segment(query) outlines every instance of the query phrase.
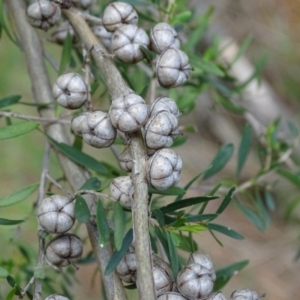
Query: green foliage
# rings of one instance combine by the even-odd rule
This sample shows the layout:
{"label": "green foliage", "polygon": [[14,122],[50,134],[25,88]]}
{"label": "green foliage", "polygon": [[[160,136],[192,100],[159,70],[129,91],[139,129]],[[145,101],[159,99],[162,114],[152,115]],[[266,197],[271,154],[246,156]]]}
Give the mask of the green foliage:
{"label": "green foliage", "polygon": [[77,195],[76,197],[75,206],[75,218],[76,218],[78,222],[83,223],[89,222],[91,217],[90,211],[85,200],[81,196]]}
{"label": "green foliage", "polygon": [[39,126],[39,123],[35,122],[23,122],[25,123],[21,123],[4,127],[0,128],[0,140],[8,139],[20,136],[21,135],[23,135],[35,129]]}

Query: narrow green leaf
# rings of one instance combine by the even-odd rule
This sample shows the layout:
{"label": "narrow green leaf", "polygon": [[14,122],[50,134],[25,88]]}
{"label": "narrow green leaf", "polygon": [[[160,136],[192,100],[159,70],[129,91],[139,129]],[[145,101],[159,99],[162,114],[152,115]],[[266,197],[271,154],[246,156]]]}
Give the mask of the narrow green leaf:
{"label": "narrow green leaf", "polygon": [[4,225],[4,226],[8,225],[6,226],[19,224],[25,221],[23,220],[12,220],[1,218],[0,219],[0,225]]}
{"label": "narrow green leaf", "polygon": [[33,130],[39,126],[39,123],[35,122],[23,122],[25,123],[21,123],[4,127],[0,128],[0,140],[12,138],[25,134]]}
{"label": "narrow green leaf", "polygon": [[201,197],[197,197],[185,199],[183,199],[180,201],[174,202],[165,206],[164,206],[159,209],[165,214],[166,213],[172,212],[179,209],[201,203],[206,202],[217,199],[219,197],[203,196]]}
{"label": "narrow green leaf", "polygon": [[249,260],[244,260],[219,269],[217,270],[216,271],[216,280],[214,286],[214,291],[218,291],[222,289],[226,283],[230,280],[231,277],[235,275],[249,264]]}
{"label": "narrow green leaf", "polygon": [[219,232],[232,238],[235,239],[241,240],[244,239],[244,236],[243,236],[237,232],[232,229],[218,224],[212,223],[208,223],[207,226],[210,229]]}
{"label": "narrow green leaf", "polygon": [[99,191],[101,187],[101,182],[98,178],[94,177],[90,178],[81,186],[79,190],[90,190]]}
{"label": "narrow green leaf", "polygon": [[113,272],[114,270],[117,266],[128,250],[132,242],[133,238],[133,232],[132,227],[126,234],[123,240],[122,246],[120,250],[113,253],[106,267],[106,269],[104,275],[106,276]]}
{"label": "narrow green leaf", "polygon": [[277,173],[286,179],[300,188],[300,176],[296,175],[297,174],[294,174],[288,170],[287,169],[279,168],[277,169]]}
{"label": "narrow green leaf", "polygon": [[191,237],[193,236],[186,236],[181,233],[181,231],[178,235],[176,232],[172,232],[172,239],[174,235],[178,237],[177,238],[179,242],[178,248],[190,253],[195,252],[198,250],[198,246],[196,241]]}
{"label": "narrow green leaf", "polygon": [[7,281],[11,287],[15,288],[15,295],[21,296],[21,290],[19,286],[16,282],[14,278],[13,277],[9,275],[6,279],[7,279]]}
{"label": "narrow green leaf", "polygon": [[98,198],[96,216],[97,226],[100,237],[99,244],[100,242],[100,247],[103,247],[110,239],[110,229],[107,220],[104,208],[103,209],[102,200]]}
{"label": "narrow green leaf", "polygon": [[165,219],[164,215],[160,209],[155,209],[152,213],[153,217],[155,217],[155,218],[158,222],[161,227],[164,227],[165,225]]}
{"label": "narrow green leaf", "polygon": [[188,22],[192,16],[192,12],[188,10],[184,10],[186,11],[181,12],[177,14],[176,14],[174,18],[170,20],[170,24],[174,25],[173,26],[177,24],[183,24]]}
{"label": "narrow green leaf", "polygon": [[0,278],[7,278],[9,276],[9,272],[5,269],[1,267],[0,268]]}
{"label": "narrow green leaf", "polygon": [[174,141],[171,147],[172,148],[180,146],[186,143],[188,139],[186,136],[178,136]]}
{"label": "narrow green leaf", "polygon": [[220,215],[216,214],[201,214],[197,215],[192,215],[186,216],[186,221],[187,223],[192,222],[201,222],[205,220],[208,220],[209,221],[214,219],[218,217]]}
{"label": "narrow green leaf", "polygon": [[247,50],[249,46],[252,41],[253,37],[251,36],[247,36],[243,41],[238,51],[231,62],[228,67],[230,69],[234,64]]}
{"label": "narrow green leaf", "polygon": [[288,204],[285,210],[285,215],[284,217],[286,221],[289,220],[292,214],[300,204],[300,198],[296,198],[294,199],[289,203]]}
{"label": "narrow green leaf", "polygon": [[251,145],[251,140],[252,132],[251,128],[249,124],[246,124],[243,131],[238,153],[238,162],[236,172],[237,177],[239,176],[249,154]]}
{"label": "narrow green leaf", "polygon": [[180,231],[183,231],[195,233],[199,233],[201,231],[206,231],[207,229],[207,227],[203,225],[188,225],[184,226],[181,226],[173,229]]}
{"label": "narrow green leaf", "polygon": [[[214,63],[209,61],[205,61],[205,60],[199,58],[199,56],[191,55],[189,55],[190,63],[195,69],[194,73],[195,71],[199,76],[203,72],[221,77],[224,77],[225,75],[223,71]],[[200,74],[199,72],[200,70]]]}
{"label": "narrow green leaf", "polygon": [[299,131],[298,126],[294,123],[290,121],[288,121],[288,125],[291,135],[296,138],[297,137],[299,136]]}
{"label": "narrow green leaf", "polygon": [[101,174],[107,174],[107,169],[103,164],[92,157],[86,154],[75,148],[64,143],[60,143],[56,141],[49,137],[48,137],[53,145],[57,148],[65,155],[73,161],[80,165],[92,170],[93,170]]}
{"label": "narrow green leaf", "polygon": [[19,102],[22,96],[20,95],[12,95],[1,99],[0,102],[0,108],[1,110],[4,106],[5,107],[15,104]]}
{"label": "narrow green leaf", "polygon": [[119,202],[115,202],[114,205],[114,213],[113,217],[114,223],[114,244],[117,251],[119,251],[120,250],[122,246],[125,228],[125,217],[123,209],[120,203]]}
{"label": "narrow green leaf", "polygon": [[7,23],[5,17],[7,13],[4,11],[3,6],[3,0],[1,0],[0,3],[0,26],[2,31],[2,28],[12,42],[16,45],[18,46],[18,45],[16,41],[10,32],[9,27],[8,29]]}
{"label": "narrow green leaf", "polygon": [[173,278],[173,280],[175,280],[179,271],[179,263],[177,254],[176,249],[175,247],[172,239],[169,232],[166,232],[167,241],[168,245],[170,262],[172,270]]}
{"label": "narrow green leaf", "polygon": [[14,296],[16,293],[16,287],[15,287],[7,294],[6,299],[7,300],[12,300]]}
{"label": "narrow green leaf", "polygon": [[155,59],[156,55],[156,53],[142,46],[139,46],[140,50],[145,54],[145,56],[149,62],[150,62]]}
{"label": "narrow green leaf", "polygon": [[79,223],[86,223],[90,221],[91,216],[90,211],[86,202],[82,196],[78,195],[77,194],[76,198],[74,210],[75,212],[75,217]]}
{"label": "narrow green leaf", "polygon": [[61,59],[60,63],[59,74],[62,74],[67,66],[68,66],[71,61],[72,45],[72,41],[73,37],[68,33],[66,38],[64,41],[62,53]]}
{"label": "narrow green leaf", "polygon": [[24,200],[30,196],[39,186],[39,183],[35,183],[24,188],[5,197],[1,199],[0,200],[0,207],[10,206],[20,202]]}
{"label": "narrow green leaf", "polygon": [[172,187],[166,190],[157,190],[150,186],[148,188],[148,194],[154,194],[167,195],[171,196],[172,195],[183,195],[187,192],[183,189],[178,187]]}
{"label": "narrow green leaf", "polygon": [[259,214],[260,215],[262,220],[265,222],[266,226],[269,226],[271,223],[271,219],[267,210],[264,203],[263,203],[262,199],[258,190],[256,190],[255,202],[255,206],[257,207]]}
{"label": "narrow green leaf", "polygon": [[234,148],[233,144],[226,144],[221,147],[221,148],[213,160],[211,164],[211,168],[207,170],[204,174],[203,179],[207,179],[212,176],[219,172],[219,171],[223,169],[223,168],[227,163],[229,161],[233,154]]}
{"label": "narrow green leaf", "polygon": [[242,114],[246,112],[246,109],[243,107],[236,104],[231,101],[230,92],[226,91],[225,94],[227,96],[221,95],[223,90],[220,90],[221,94],[217,93],[214,93],[213,95],[216,102],[227,110],[236,114]]}
{"label": "narrow green leaf", "polygon": [[224,211],[231,201],[232,200],[232,196],[235,190],[235,187],[234,187],[230,189],[228,193],[225,197],[218,209],[217,208],[216,214],[220,214]]}
{"label": "narrow green leaf", "polygon": [[155,233],[164,249],[164,250],[168,257],[169,262],[170,261],[169,252],[168,244],[167,240],[166,233],[163,229],[156,226],[155,227]]}

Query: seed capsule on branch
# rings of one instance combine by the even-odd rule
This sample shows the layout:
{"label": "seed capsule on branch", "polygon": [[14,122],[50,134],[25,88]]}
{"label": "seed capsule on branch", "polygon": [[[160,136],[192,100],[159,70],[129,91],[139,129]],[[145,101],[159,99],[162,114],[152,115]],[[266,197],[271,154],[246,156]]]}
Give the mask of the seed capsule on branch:
{"label": "seed capsule on branch", "polygon": [[111,41],[111,47],[112,51],[116,56],[120,60],[126,63],[136,63],[142,60],[145,56],[144,52],[140,49],[140,45],[146,48],[149,48],[149,44],[150,42],[149,38],[144,30],[140,28],[135,25],[123,25],[116,30],[113,34]]}
{"label": "seed capsule on branch", "polygon": [[178,136],[179,132],[178,123],[178,119],[172,114],[167,111],[160,111],[150,117],[145,125],[145,140],[146,144],[149,149],[158,149],[170,147],[173,143],[174,138]]}
{"label": "seed capsule on branch", "polygon": [[182,161],[180,157],[173,150],[169,149],[162,149],[155,152],[154,154],[150,159],[148,163],[149,177],[150,182],[153,187],[159,190],[164,190],[170,188],[178,182],[180,178],[180,174],[182,167]]}
{"label": "seed capsule on branch", "polygon": [[256,292],[249,289],[241,289],[234,291],[231,296],[230,300],[260,300],[264,297],[263,296],[259,296]]}
{"label": "seed capsule on branch", "polygon": [[93,31],[94,33],[99,39],[105,47],[109,50],[111,49],[111,43],[112,33],[107,31],[105,27],[102,25],[97,25],[93,27]]}
{"label": "seed capsule on branch", "polygon": [[204,267],[211,272],[211,276],[214,282],[216,280],[216,276],[212,261],[211,260],[208,254],[203,254],[200,252],[195,252],[197,253],[192,253],[189,258],[187,265],[193,264],[195,263],[200,265]]}
{"label": "seed capsule on branch", "polygon": [[159,300],[187,300],[187,298],[183,297],[181,294],[173,292],[167,292],[162,294],[156,299]]}
{"label": "seed capsule on branch", "polygon": [[83,250],[83,246],[80,238],[73,234],[64,234],[58,236],[49,242],[46,248],[45,253],[45,259],[48,264],[58,268],[68,266],[69,264],[73,264],[81,257]]}
{"label": "seed capsule on branch", "polygon": [[176,103],[173,99],[166,97],[158,97],[152,104],[150,108],[150,116],[155,114],[161,111],[167,111],[177,117],[181,116],[180,115],[180,113]]}
{"label": "seed capsule on branch", "polygon": [[125,96],[123,96],[113,100],[109,112],[109,116],[112,123],[114,127],[115,127],[121,131],[126,133],[130,133],[138,130],[144,125],[147,120],[148,116],[148,108],[143,98],[136,94],[132,93]]}
{"label": "seed capsule on branch", "polygon": [[127,208],[131,209],[131,204],[133,197],[134,192],[134,188],[132,180],[130,176],[122,176],[114,179],[112,181],[110,185],[111,196],[117,201],[119,201],[121,205]]}
{"label": "seed capsule on branch", "polygon": [[55,100],[62,106],[69,109],[76,109],[81,107],[87,99],[88,93],[88,88],[83,78],[79,74],[73,73],[67,73],[59,76],[54,84],[52,89]]}
{"label": "seed capsule on branch", "polygon": [[72,38],[73,39],[75,34],[73,29],[69,22],[68,21],[64,21],[66,22],[61,23],[52,34],[52,37],[57,44],[62,45],[63,45],[64,42],[68,35],[69,34]]}
{"label": "seed capsule on branch", "polygon": [[127,172],[131,172],[133,167],[133,162],[130,147],[126,147],[123,152],[119,155],[119,162],[122,169],[123,170]]}
{"label": "seed capsule on branch", "polygon": [[[109,147],[114,141],[116,137],[116,129],[112,125],[107,113],[98,110],[91,112],[84,113],[85,117],[81,117],[77,116],[72,121],[71,127],[75,134],[79,132],[78,136],[82,136],[83,140],[88,144],[94,147],[99,148]],[[81,131],[79,130],[81,126]]]}
{"label": "seed capsule on branch", "polygon": [[27,16],[30,23],[33,27],[36,27],[42,29],[46,31],[47,30],[58,22],[61,16],[61,12],[60,7],[51,1],[45,0],[37,0],[28,6],[27,11]]}
{"label": "seed capsule on branch", "polygon": [[168,88],[176,87],[181,85],[185,83],[187,79],[192,68],[189,63],[188,56],[184,52],[174,48],[170,48],[162,52],[157,61],[156,68],[156,72],[159,84],[163,87]]}
{"label": "seed capsule on branch", "polygon": [[69,298],[63,296],[58,294],[54,294],[49,296],[44,300],[69,300]]}
{"label": "seed capsule on branch", "polygon": [[211,272],[204,267],[198,264],[190,264],[182,269],[177,276],[177,286],[181,294],[187,298],[190,299],[200,300],[205,299],[210,295],[213,289],[214,282],[211,276]]}
{"label": "seed capsule on branch", "polygon": [[220,292],[216,292],[216,293],[211,294],[207,300],[226,300],[225,296]]}
{"label": "seed capsule on branch", "polygon": [[116,271],[120,277],[124,282],[131,283],[135,283],[137,279],[137,269],[136,256],[135,252],[129,252],[127,253],[126,253],[118,265],[116,269]]}
{"label": "seed capsule on branch", "polygon": [[151,47],[156,53],[160,54],[165,50],[169,48],[175,48],[179,49],[180,47],[180,42],[177,36],[177,32],[167,23],[157,23],[151,30],[150,35],[150,39]]}
{"label": "seed capsule on branch", "polygon": [[138,16],[135,10],[130,4],[123,2],[113,2],[108,5],[105,9],[103,14],[103,18],[102,20],[105,27],[107,31],[112,32],[114,31],[121,26],[125,24],[137,24],[138,20]]}
{"label": "seed capsule on branch", "polygon": [[44,199],[39,207],[37,212],[38,218],[40,224],[47,232],[54,233],[64,233],[71,229],[74,224],[75,220],[74,213],[74,206],[73,202],[69,199],[63,196],[59,195],[53,195]]}
{"label": "seed capsule on branch", "polygon": [[94,4],[96,3],[96,0],[77,0],[75,1],[73,0],[73,3],[78,7],[84,10],[86,10]]}

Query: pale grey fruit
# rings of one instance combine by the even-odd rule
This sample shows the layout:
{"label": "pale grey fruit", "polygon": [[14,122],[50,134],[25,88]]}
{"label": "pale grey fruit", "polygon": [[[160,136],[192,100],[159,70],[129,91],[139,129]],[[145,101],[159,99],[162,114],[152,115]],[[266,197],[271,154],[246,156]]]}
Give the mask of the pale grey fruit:
{"label": "pale grey fruit", "polygon": [[129,252],[127,253],[126,253],[118,265],[116,269],[116,271],[120,277],[124,282],[131,283],[135,283],[137,279],[137,269],[136,256],[135,252]]}
{"label": "pale grey fruit", "polygon": [[74,117],[71,122],[71,128],[75,135],[82,137],[83,128],[87,126],[87,121],[88,113],[83,113]]}
{"label": "pale grey fruit", "polygon": [[111,49],[111,43],[112,33],[107,31],[105,27],[102,25],[97,25],[93,27],[93,31],[94,33],[99,39],[105,47],[109,50]]}
{"label": "pale grey fruit", "polygon": [[131,204],[133,199],[134,189],[133,183],[131,177],[129,176],[120,176],[122,177],[117,177],[113,179],[110,185],[111,196],[117,201],[119,201],[121,205],[127,208],[131,209]]}
{"label": "pale grey fruit", "polygon": [[230,300],[259,300],[263,298],[256,293],[256,292],[249,289],[241,289],[234,291],[231,296]]}
{"label": "pale grey fruit", "polygon": [[156,53],[160,54],[164,51],[169,48],[180,48],[180,42],[177,36],[177,32],[167,23],[157,23],[151,30],[150,35],[150,39],[151,47]]}
{"label": "pale grey fruit", "polygon": [[176,103],[173,99],[166,97],[158,97],[152,104],[150,108],[150,116],[155,114],[158,112],[163,111],[167,111],[173,114],[174,116],[179,117],[180,115],[180,113]]}
{"label": "pale grey fruit", "polygon": [[44,300],[69,300],[69,298],[63,296],[58,294],[53,294],[49,296]]}
{"label": "pale grey fruit", "polygon": [[135,25],[123,25],[116,30],[113,34],[111,41],[111,47],[112,51],[116,56],[120,60],[126,63],[136,63],[142,60],[145,56],[144,52],[139,48],[142,46],[149,49],[149,45],[150,41],[149,38],[144,30],[140,28]]}
{"label": "pale grey fruit", "polygon": [[80,238],[73,234],[62,234],[50,241],[46,248],[45,253],[45,259],[48,264],[58,268],[67,266],[74,263],[81,257],[83,250],[83,246]]}
{"label": "pale grey fruit", "polygon": [[64,233],[71,229],[74,224],[75,220],[74,213],[74,204],[71,200],[66,197],[59,195],[53,195],[44,199],[39,207],[37,212],[38,218],[40,224],[47,232],[54,233]]}
{"label": "pale grey fruit", "polygon": [[169,48],[162,52],[157,61],[156,68],[156,72],[159,84],[163,87],[168,88],[176,87],[181,85],[185,83],[189,75],[192,68],[189,63],[188,56],[184,52],[179,50],[175,48]]}
{"label": "pale grey fruit", "polygon": [[84,10],[88,9],[91,6],[96,3],[96,0],[75,0],[75,1],[73,0],[73,3],[78,7]]}
{"label": "pale grey fruit", "polygon": [[148,163],[149,177],[150,182],[153,187],[159,190],[164,190],[169,188],[173,186],[178,182],[180,178],[180,174],[182,167],[182,161],[180,157],[174,151],[170,149],[165,148],[155,152],[153,156],[150,158]]}
{"label": "pale grey fruit", "polygon": [[157,298],[157,300],[186,300],[188,299],[184,297],[180,294],[175,292],[167,292],[165,293],[164,293]]}
{"label": "pale grey fruit", "polygon": [[60,7],[51,1],[45,0],[37,0],[29,5],[27,9],[27,16],[30,24],[34,27],[41,28],[39,29],[47,30],[58,22],[61,16],[61,12]]}
{"label": "pale grey fruit", "polygon": [[65,21],[60,24],[52,34],[52,37],[57,44],[63,45],[64,42],[68,35],[69,34],[72,38],[73,39],[75,34],[73,29],[69,22],[67,21]]}
{"label": "pale grey fruit", "polygon": [[138,130],[144,125],[147,120],[148,116],[148,107],[145,102],[143,98],[136,94],[130,92],[130,94],[118,98],[113,100],[109,112],[109,116],[112,123],[114,127],[115,127],[121,131],[126,133],[130,133]]}
{"label": "pale grey fruit", "polygon": [[213,289],[214,282],[211,277],[211,272],[204,267],[198,264],[190,264],[182,269],[177,276],[177,286],[179,290],[182,295],[189,299],[198,300],[206,299],[211,293]]}
{"label": "pale grey fruit", "polygon": [[211,294],[207,300],[226,300],[225,296],[220,292],[216,292],[216,293]]}
{"label": "pale grey fruit", "polygon": [[105,27],[107,31],[112,32],[114,31],[121,26],[125,24],[137,24],[138,20],[138,16],[135,10],[130,4],[122,2],[113,2],[108,5],[105,9],[103,14],[103,18],[102,20]]}
{"label": "pale grey fruit", "polygon": [[119,162],[122,169],[127,172],[131,172],[133,167],[133,162],[130,147],[126,147],[123,152],[119,155]]}
{"label": "pale grey fruit", "polygon": [[75,73],[67,73],[58,77],[56,81],[53,86],[53,95],[56,101],[62,106],[69,109],[76,109],[81,107],[87,99],[88,93],[88,88],[83,78],[79,74]]}

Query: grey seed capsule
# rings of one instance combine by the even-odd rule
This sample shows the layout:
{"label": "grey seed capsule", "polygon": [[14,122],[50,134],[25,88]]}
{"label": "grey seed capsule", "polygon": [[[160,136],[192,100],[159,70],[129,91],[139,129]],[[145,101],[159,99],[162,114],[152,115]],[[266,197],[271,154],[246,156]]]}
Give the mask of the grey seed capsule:
{"label": "grey seed capsule", "polygon": [[69,300],[69,298],[63,296],[58,294],[53,294],[49,296],[44,300]]}
{"label": "grey seed capsule", "polygon": [[59,268],[67,266],[74,263],[81,257],[83,250],[83,246],[80,238],[73,234],[64,234],[58,236],[49,242],[46,248],[45,253],[45,258],[48,264]]}
{"label": "grey seed capsule", "polygon": [[184,52],[174,48],[169,48],[161,53],[161,54],[157,61],[156,67],[156,71],[159,84],[163,87],[168,88],[176,87],[181,85],[185,83],[187,79],[192,68],[189,63],[188,56]]}
{"label": "grey seed capsule", "polygon": [[122,176],[114,179],[112,181],[110,185],[111,196],[117,201],[119,201],[121,205],[127,208],[131,209],[131,205],[133,197],[134,192],[134,188],[132,180],[130,176]]}
{"label": "grey seed capsule", "polygon": [[83,78],[79,74],[73,73],[67,73],[59,76],[54,84],[52,89],[55,100],[62,106],[69,109],[76,109],[81,107],[87,99],[88,92],[88,88]]}
{"label": "grey seed capsule", "polygon": [[78,7],[84,10],[88,9],[90,7],[97,2],[95,1],[97,0],[75,0],[77,1],[72,0],[74,1],[73,3]]}
{"label": "grey seed capsule", "polygon": [[37,0],[28,6],[27,11],[27,16],[30,23],[33,27],[36,27],[42,29],[46,31],[47,30],[58,22],[61,16],[61,12],[60,7],[51,1],[45,0]]}
{"label": "grey seed capsule", "polygon": [[131,172],[132,171],[133,163],[130,147],[126,147],[123,152],[119,155],[119,162],[122,169],[127,172]]}
{"label": "grey seed capsule", "polygon": [[180,115],[180,113],[176,103],[173,99],[166,97],[158,97],[152,104],[150,108],[150,116],[153,115],[158,112],[163,111],[167,111],[174,115],[174,116],[179,117]]}
{"label": "grey seed capsule", "polygon": [[71,122],[71,128],[74,134],[80,137],[82,137],[83,127],[84,129],[87,125],[87,119],[88,113],[83,113],[74,117]]}
{"label": "grey seed capsule", "polygon": [[111,41],[111,47],[112,51],[116,56],[120,60],[126,63],[136,63],[142,60],[145,56],[140,47],[141,46],[148,48],[150,42],[148,37],[145,31],[135,25],[123,25],[116,30],[113,35]]}
{"label": "grey seed capsule", "polygon": [[262,296],[261,298],[256,292],[249,289],[240,289],[235,291],[234,291],[231,296],[230,300],[261,300]]}
{"label": "grey seed capsule", "polygon": [[187,300],[187,298],[183,297],[181,294],[173,292],[167,292],[165,293],[164,293],[157,298],[157,300]]}
{"label": "grey seed capsule", "polygon": [[37,213],[39,222],[42,227],[47,231],[51,233],[62,233],[66,232],[71,229],[74,224],[75,220],[74,213],[74,203],[69,199],[63,196],[59,195],[52,195],[52,196],[45,198],[42,202],[38,209]]}
{"label": "grey seed capsule", "polygon": [[211,294],[207,300],[226,300],[225,296],[220,292],[216,292],[216,293]]}
{"label": "grey seed capsule", "polygon": [[72,38],[73,39],[75,34],[73,29],[69,22],[68,21],[64,21],[66,22],[61,23],[57,28],[52,34],[52,36],[55,42],[60,45],[64,45],[63,44],[68,35],[69,34]]}
{"label": "grey seed capsule", "polygon": [[175,31],[173,27],[166,23],[157,23],[151,30],[150,35],[150,39],[151,47],[156,53],[160,54],[164,51],[169,48],[175,48],[179,49],[180,47],[180,42],[177,36],[177,32]]}
{"label": "grey seed capsule", "polygon": [[130,4],[123,2],[113,2],[108,5],[105,9],[103,15],[103,24],[105,27],[107,31],[112,32],[114,31],[121,26],[125,24],[137,24],[138,20],[138,16],[135,10]]}
{"label": "grey seed capsule", "polygon": [[125,254],[125,255],[117,266],[116,271],[120,277],[124,282],[131,283],[135,283],[137,279],[137,269],[136,256],[135,252],[129,252]]}

